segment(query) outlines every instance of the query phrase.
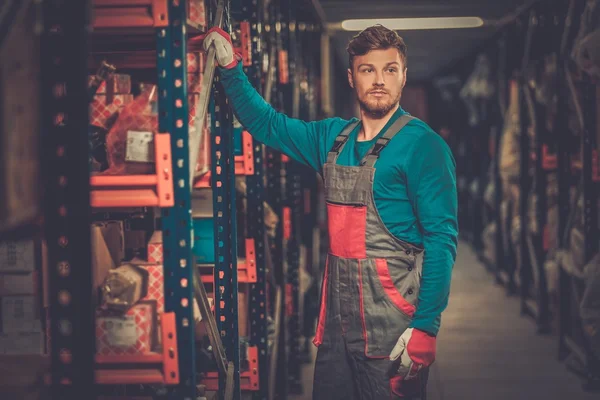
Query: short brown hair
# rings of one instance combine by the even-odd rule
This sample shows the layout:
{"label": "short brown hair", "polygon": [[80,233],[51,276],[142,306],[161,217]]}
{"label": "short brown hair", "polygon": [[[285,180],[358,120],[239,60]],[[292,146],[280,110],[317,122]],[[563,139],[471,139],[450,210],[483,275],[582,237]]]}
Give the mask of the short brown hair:
{"label": "short brown hair", "polygon": [[354,36],[347,46],[347,51],[349,55],[349,65],[352,70],[354,58],[365,54],[372,50],[385,50],[391,48],[396,48],[399,52],[405,68],[407,67],[407,47],[403,39],[396,32],[378,24],[366,29]]}

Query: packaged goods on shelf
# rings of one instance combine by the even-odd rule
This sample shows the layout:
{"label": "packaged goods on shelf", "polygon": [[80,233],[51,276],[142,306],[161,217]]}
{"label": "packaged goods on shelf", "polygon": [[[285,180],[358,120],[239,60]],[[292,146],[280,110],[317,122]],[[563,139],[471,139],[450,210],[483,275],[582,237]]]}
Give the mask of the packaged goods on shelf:
{"label": "packaged goods on shelf", "polygon": [[205,0],[187,0],[187,11],[188,21],[199,29],[203,31],[207,29],[207,22],[206,13]]}
{"label": "packaged goods on shelf", "polygon": [[125,256],[125,246],[123,221],[115,220],[108,220],[110,221],[95,222],[93,225],[99,227],[115,266],[120,265]]}
{"label": "packaged goods on shelf", "polygon": [[[132,86],[131,79],[130,75],[124,74],[111,74],[108,78],[99,85],[96,91],[96,95],[104,94],[104,95],[127,94],[131,93]],[[96,77],[94,76],[88,76],[88,86],[93,82]]]}
{"label": "packaged goods on shelf", "polygon": [[[129,162],[126,160],[129,131],[140,132],[147,132],[152,135],[157,132],[158,126],[157,103],[157,89],[155,85],[142,85],[142,92],[121,110],[116,121],[108,133],[106,140],[108,163],[109,167],[103,174],[148,174],[154,172],[154,162],[137,161]],[[140,148],[144,146],[149,147],[147,144],[139,144]],[[139,150],[137,148],[128,150],[131,152]],[[132,143],[137,146],[137,142]]]}
{"label": "packaged goods on shelf", "polygon": [[162,231],[156,230],[152,235],[148,243],[148,263],[161,264],[163,263],[163,244]]}
{"label": "packaged goods on shelf", "polygon": [[101,287],[102,295],[102,308],[119,312],[125,312],[135,305],[137,302],[147,295],[148,291],[148,282],[149,274],[147,270],[131,264],[126,264],[109,271],[107,276]]}
{"label": "packaged goods on shelf", "polygon": [[96,353],[102,355],[132,355],[148,353],[154,350],[155,341],[157,333],[156,312],[156,304],[149,302],[136,304],[123,315],[107,315],[99,314],[96,319]]}
{"label": "packaged goods on shelf", "polygon": [[110,130],[117,119],[120,111],[134,100],[133,94],[126,94],[103,94],[95,95],[89,107],[90,125],[98,126],[107,130]]}
{"label": "packaged goods on shelf", "polygon": [[139,267],[147,271],[148,275],[147,294],[141,301],[155,301],[157,305],[157,312],[160,314],[164,312],[164,274],[162,265],[156,265],[140,264]]}
{"label": "packaged goods on shelf", "polygon": [[33,240],[24,240],[22,241],[8,241],[0,243],[0,273],[9,272],[16,272],[20,273],[31,272],[34,270],[36,257],[35,250],[35,245]]}
{"label": "packaged goods on shelf", "polygon": [[24,332],[0,333],[0,354],[13,355],[41,355],[45,353],[44,334],[39,330],[38,332]]}
{"label": "packaged goods on shelf", "polygon": [[32,332],[40,332],[42,331],[38,302],[38,298],[34,296],[28,295],[26,296],[5,296],[0,299],[1,305],[2,326],[0,332],[7,333]]}
{"label": "packaged goods on shelf", "polygon": [[32,295],[37,292],[38,284],[37,280],[38,274],[34,272],[30,273],[21,274],[9,273],[0,273],[0,297],[10,295]]}
{"label": "packaged goods on shelf", "polygon": [[92,293],[94,301],[94,304],[98,304],[98,291],[103,283],[109,272],[116,267],[103,235],[101,227],[96,225],[91,225],[91,263],[93,274],[93,280]]}

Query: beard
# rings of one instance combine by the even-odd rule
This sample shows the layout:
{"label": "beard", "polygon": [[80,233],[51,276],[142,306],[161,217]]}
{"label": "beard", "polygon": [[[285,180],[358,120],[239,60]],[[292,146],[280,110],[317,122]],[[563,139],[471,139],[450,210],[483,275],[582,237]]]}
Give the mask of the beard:
{"label": "beard", "polygon": [[400,90],[395,98],[390,98],[390,94],[389,91],[385,91],[388,95],[388,101],[385,97],[381,99],[369,98],[370,97],[369,93],[372,91],[367,92],[362,98],[357,94],[358,101],[361,109],[372,118],[376,119],[380,119],[386,116],[394,107],[398,105],[401,97],[402,91]]}

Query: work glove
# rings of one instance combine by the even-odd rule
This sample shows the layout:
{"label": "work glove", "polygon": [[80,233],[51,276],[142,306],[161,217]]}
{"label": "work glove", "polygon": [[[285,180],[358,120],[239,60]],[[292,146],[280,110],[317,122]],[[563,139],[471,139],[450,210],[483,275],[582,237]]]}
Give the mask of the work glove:
{"label": "work glove", "polygon": [[207,33],[203,41],[203,47],[207,52],[211,45],[214,45],[216,58],[218,65],[223,68],[228,69],[234,68],[238,62],[238,58],[234,51],[230,35],[219,27],[212,27]]}
{"label": "work glove", "polygon": [[435,336],[415,328],[408,328],[400,337],[391,352],[389,357],[395,373],[404,380],[408,380],[416,378],[421,369],[429,367],[435,361],[436,344],[436,340]]}

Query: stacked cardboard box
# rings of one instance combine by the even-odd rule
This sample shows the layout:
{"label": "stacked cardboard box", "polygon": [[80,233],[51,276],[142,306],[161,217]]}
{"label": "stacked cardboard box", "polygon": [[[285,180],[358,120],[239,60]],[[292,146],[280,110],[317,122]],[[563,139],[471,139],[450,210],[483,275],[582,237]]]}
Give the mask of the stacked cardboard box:
{"label": "stacked cardboard box", "polygon": [[33,240],[25,240],[17,242],[6,242],[0,243],[0,354],[44,354],[44,338],[41,320],[41,299],[37,296],[39,285],[38,247]]}

